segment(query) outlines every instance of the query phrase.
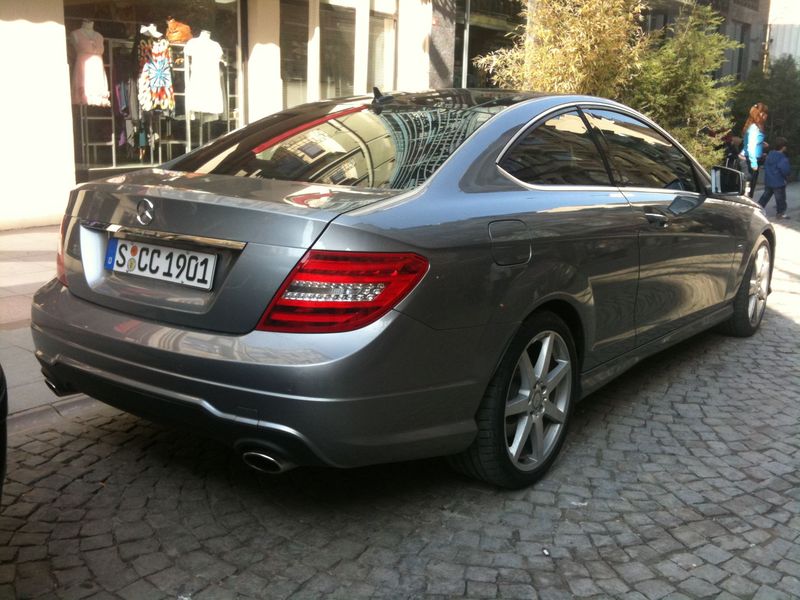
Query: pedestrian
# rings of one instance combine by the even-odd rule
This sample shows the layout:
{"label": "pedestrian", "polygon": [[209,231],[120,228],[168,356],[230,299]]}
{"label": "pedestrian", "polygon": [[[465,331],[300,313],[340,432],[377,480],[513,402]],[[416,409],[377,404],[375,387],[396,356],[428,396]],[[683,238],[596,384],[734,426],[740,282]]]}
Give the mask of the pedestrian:
{"label": "pedestrian", "polygon": [[764,127],[768,114],[768,108],[765,104],[758,102],[751,107],[748,118],[743,129],[743,153],[748,171],[750,186],[748,192],[750,198],[754,198],[754,191],[758,177],[759,167],[763,160],[765,145]]}
{"label": "pedestrian", "polygon": [[731,131],[728,131],[721,139],[721,143],[715,147],[715,149],[724,151],[724,163],[723,161],[724,167],[736,169],[738,165],[738,156],[741,150],[742,139],[733,135]]}
{"label": "pedestrian", "polygon": [[770,151],[764,163],[763,169],[765,174],[764,180],[765,188],[758,202],[762,207],[766,207],[773,194],[777,203],[777,219],[788,219],[789,217],[786,213],[787,206],[786,199],[786,186],[791,169],[787,154],[787,142],[785,138],[780,137],[774,142],[775,149]]}

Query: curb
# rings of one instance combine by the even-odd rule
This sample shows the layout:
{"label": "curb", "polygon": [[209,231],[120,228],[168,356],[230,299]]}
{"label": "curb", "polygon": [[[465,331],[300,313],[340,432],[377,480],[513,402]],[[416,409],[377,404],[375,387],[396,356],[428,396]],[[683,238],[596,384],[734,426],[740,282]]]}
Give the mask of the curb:
{"label": "curb", "polygon": [[105,405],[94,399],[82,394],[76,394],[56,401],[50,404],[22,411],[7,416],[7,428],[9,434],[19,433],[30,429],[54,424],[70,417],[76,413],[82,412],[92,407],[100,407]]}

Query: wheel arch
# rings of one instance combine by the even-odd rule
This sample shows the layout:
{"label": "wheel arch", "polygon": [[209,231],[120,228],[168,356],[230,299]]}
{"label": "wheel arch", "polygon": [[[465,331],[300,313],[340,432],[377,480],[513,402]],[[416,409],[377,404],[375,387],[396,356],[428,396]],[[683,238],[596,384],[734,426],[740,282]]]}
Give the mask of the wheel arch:
{"label": "wheel arch", "polygon": [[776,239],[775,232],[772,228],[765,228],[761,233],[766,239],[769,245],[771,259],[770,270],[770,292],[771,290],[771,284],[772,272],[774,268],[775,260]]}
{"label": "wheel arch", "polygon": [[582,319],[577,309],[568,301],[562,298],[554,298],[546,301],[538,305],[526,316],[525,320],[528,320],[533,314],[548,311],[553,313],[563,320],[569,329],[575,345],[579,372],[581,372],[586,350],[586,336]]}

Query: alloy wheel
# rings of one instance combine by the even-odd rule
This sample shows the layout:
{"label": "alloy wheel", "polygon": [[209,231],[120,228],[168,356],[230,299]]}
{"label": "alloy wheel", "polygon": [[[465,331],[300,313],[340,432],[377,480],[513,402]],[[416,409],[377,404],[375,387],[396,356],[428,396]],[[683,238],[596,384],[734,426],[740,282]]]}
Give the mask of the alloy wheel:
{"label": "alloy wheel", "polygon": [[557,445],[566,423],[572,384],[572,365],[567,344],[559,334],[553,331],[542,331],[532,339],[522,352],[514,369],[506,400],[505,409],[506,448],[513,465],[523,471],[529,471],[546,461]]}
{"label": "alloy wheel", "polygon": [[758,249],[755,257],[750,279],[748,305],[748,315],[751,325],[755,326],[759,323],[762,317],[766,306],[769,284],[770,256],[768,246],[763,244]]}

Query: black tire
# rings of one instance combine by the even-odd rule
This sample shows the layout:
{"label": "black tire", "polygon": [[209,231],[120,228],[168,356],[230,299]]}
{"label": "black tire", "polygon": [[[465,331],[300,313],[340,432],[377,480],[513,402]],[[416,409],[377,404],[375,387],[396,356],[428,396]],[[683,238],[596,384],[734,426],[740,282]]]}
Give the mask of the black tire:
{"label": "black tire", "polygon": [[[725,334],[738,337],[750,337],[759,329],[766,307],[767,295],[769,291],[772,268],[772,258],[770,244],[762,234],[756,242],[755,249],[743,277],[733,303],[733,314],[729,319],[720,325],[719,330]],[[753,297],[753,286],[757,287],[755,301]],[[765,252],[766,261],[762,260]],[[751,307],[751,301],[756,305]],[[759,262],[760,269],[756,266]]]}
{"label": "black tire", "polygon": [[[530,485],[542,477],[556,458],[565,439],[570,415],[578,394],[578,363],[572,334],[562,319],[552,312],[538,312],[525,321],[510,345],[486,391],[476,416],[478,432],[471,446],[461,454],[449,458],[452,466],[462,473],[501,487],[516,489]],[[548,362],[545,368],[538,367],[545,362],[545,356]],[[552,354],[545,351],[549,342]],[[566,373],[563,363],[568,359]],[[551,381],[549,389],[545,381]]]}

